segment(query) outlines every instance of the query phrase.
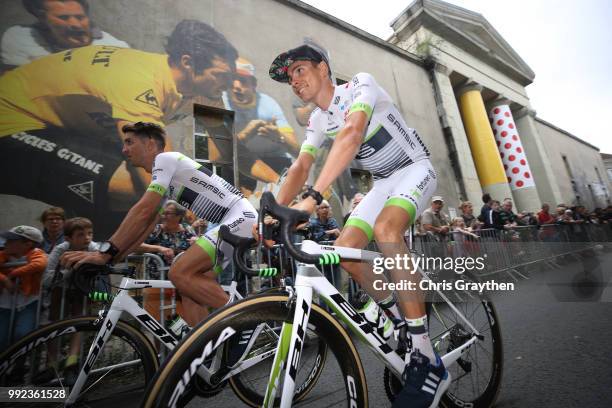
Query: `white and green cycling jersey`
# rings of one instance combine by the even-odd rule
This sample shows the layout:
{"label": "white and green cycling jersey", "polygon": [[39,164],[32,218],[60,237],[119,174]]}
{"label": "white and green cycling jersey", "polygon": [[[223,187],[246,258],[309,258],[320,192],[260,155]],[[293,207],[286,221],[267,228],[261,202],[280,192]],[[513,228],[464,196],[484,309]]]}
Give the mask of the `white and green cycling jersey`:
{"label": "white and green cycling jersey", "polygon": [[327,137],[333,139],[344,126],[347,116],[351,113],[357,111],[365,112],[369,121],[361,146],[356,159],[366,170],[370,171],[375,180],[387,178],[397,171],[429,156],[429,152],[415,130],[408,127],[388,94],[378,85],[370,74],[360,73],[353,77],[351,81],[346,84],[336,86],[332,101],[326,112],[317,107],[311,115],[306,132],[306,138],[300,151],[309,153],[314,156]]}
{"label": "white and green cycling jersey", "polygon": [[199,218],[203,218],[212,223],[220,223],[233,205],[244,197],[238,189],[199,163],[178,152],[164,152],[156,156],[152,172],[152,180],[147,191],[154,191],[163,196],[166,200],[171,199],[194,212]]}

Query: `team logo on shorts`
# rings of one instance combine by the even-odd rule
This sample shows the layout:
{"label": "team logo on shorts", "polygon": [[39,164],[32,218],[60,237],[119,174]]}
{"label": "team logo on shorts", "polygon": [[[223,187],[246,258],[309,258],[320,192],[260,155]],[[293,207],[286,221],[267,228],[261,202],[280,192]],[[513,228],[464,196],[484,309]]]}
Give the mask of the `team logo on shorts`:
{"label": "team logo on shorts", "polygon": [[80,197],[91,203],[94,203],[93,186],[93,181],[84,182],[84,183],[69,185],[67,186],[69,190],[76,194]]}

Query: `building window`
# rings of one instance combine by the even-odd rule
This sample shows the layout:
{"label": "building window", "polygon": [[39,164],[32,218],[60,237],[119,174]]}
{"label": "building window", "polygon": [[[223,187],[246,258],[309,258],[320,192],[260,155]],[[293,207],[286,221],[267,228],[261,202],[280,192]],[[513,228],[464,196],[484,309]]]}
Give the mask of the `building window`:
{"label": "building window", "polygon": [[225,110],[201,105],[194,105],[194,159],[220,176],[233,185],[237,185],[237,175],[234,174],[235,150],[233,134],[234,112]]}

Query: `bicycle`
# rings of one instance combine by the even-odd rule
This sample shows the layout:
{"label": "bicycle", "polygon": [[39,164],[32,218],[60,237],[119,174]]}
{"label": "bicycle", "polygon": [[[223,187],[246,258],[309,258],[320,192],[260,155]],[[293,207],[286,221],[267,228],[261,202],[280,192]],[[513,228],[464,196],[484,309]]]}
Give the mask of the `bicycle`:
{"label": "bicycle", "polygon": [[[324,277],[314,264],[335,264],[342,260],[372,261],[381,255],[377,252],[332,246],[322,246],[310,241],[303,241],[299,250],[292,241],[290,232],[293,227],[308,220],[308,214],[277,205],[271,193],[264,193],[261,200],[261,221],[266,213],[279,220],[281,240],[289,253],[298,264],[294,287],[287,287],[284,293],[264,294],[247,298],[218,310],[198,325],[170,355],[148,387],[142,407],[176,407],[192,374],[190,368],[197,359],[206,356],[243,330],[263,320],[276,322],[281,325],[281,336],[265,386],[263,406],[270,406],[280,401],[280,407],[289,407],[292,403],[296,386],[296,372],[303,349],[306,327],[310,327],[318,333],[336,358],[339,369],[334,372],[334,380],[340,377],[342,398],[349,407],[368,407],[367,383],[359,355],[345,327],[355,334],[385,365],[384,382],[388,397],[391,401],[401,388],[400,378],[405,365],[401,350],[395,350],[379,335],[374,327],[356,311]],[[493,404],[500,389],[502,370],[502,354],[501,333],[494,305],[485,298],[476,303],[464,303],[464,310],[460,310],[442,292],[437,293],[443,301],[429,306],[431,341],[454,380],[440,403],[448,407],[488,407]],[[334,312],[335,317],[311,301],[316,292]],[[247,274],[257,273],[245,265],[236,251],[233,262]],[[250,246],[250,240],[233,237],[238,246]],[[227,228],[220,234],[228,241]],[[332,382],[320,379],[318,384],[332,384]],[[331,398],[336,395],[323,390]],[[260,232],[264,228],[260,221]],[[427,275],[419,271],[427,279]]]}
{"label": "bicycle", "polygon": [[[129,291],[147,288],[175,289],[169,280],[133,279],[134,268],[86,265],[73,274],[79,279],[77,286],[83,290],[95,287],[94,279],[101,276],[113,274],[123,275],[115,297],[99,292],[91,292],[89,297],[105,302],[98,315],[71,318],[50,324],[32,332],[10,347],[0,355],[0,384],[27,386],[70,386],[70,392],[64,404],[84,403],[88,404],[110,396],[144,389],[159,367],[159,354],[142,330],[120,319],[124,313],[130,316],[163,345],[168,350],[175,348],[180,340],[180,336],[164,327],[129,295]],[[256,329],[261,333],[272,334],[272,341],[262,345],[253,353],[246,355],[230,369],[225,369],[222,360],[227,356],[219,354],[197,369],[198,374],[190,386],[190,392],[206,398],[216,395],[229,381],[233,390],[248,404],[256,404],[258,396],[253,394],[240,375],[242,371],[269,358],[276,346],[273,329],[260,324]],[[66,366],[49,364],[63,360],[56,355],[49,355],[49,349],[55,350],[55,354],[67,355],[74,336],[79,336],[80,354],[77,363]],[[242,295],[236,290],[237,284],[235,280],[229,285],[221,286],[230,296],[230,302],[242,299]],[[325,358],[326,346],[319,342],[317,358]],[[314,363],[310,375],[317,377],[317,367]],[[304,389],[303,395],[308,394],[308,389]],[[157,263],[164,265],[160,258]],[[83,350],[90,350],[84,355]]]}

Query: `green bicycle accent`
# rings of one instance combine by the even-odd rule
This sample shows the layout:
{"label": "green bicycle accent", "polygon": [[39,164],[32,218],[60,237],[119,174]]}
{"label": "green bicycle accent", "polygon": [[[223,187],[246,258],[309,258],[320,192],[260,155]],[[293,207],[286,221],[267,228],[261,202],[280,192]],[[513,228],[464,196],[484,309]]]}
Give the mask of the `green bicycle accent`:
{"label": "green bicycle accent", "polygon": [[270,402],[274,401],[276,392],[279,384],[279,379],[281,372],[285,365],[290,346],[292,328],[293,324],[291,323],[284,323],[282,327],[280,335],[279,348],[274,359],[272,369],[263,404],[264,407],[268,407]]}
{"label": "green bicycle accent", "polygon": [[319,260],[319,264],[322,265],[332,265],[339,264],[340,262],[340,258],[338,254],[336,253],[325,253],[320,256]]}
{"label": "green bicycle accent", "polygon": [[107,301],[111,300],[115,297],[105,292],[99,292],[95,291],[89,293],[88,296],[91,300],[96,301]]}
{"label": "green bicycle accent", "polygon": [[278,272],[277,268],[263,268],[259,270],[259,276],[262,277],[272,277],[276,276]]}

